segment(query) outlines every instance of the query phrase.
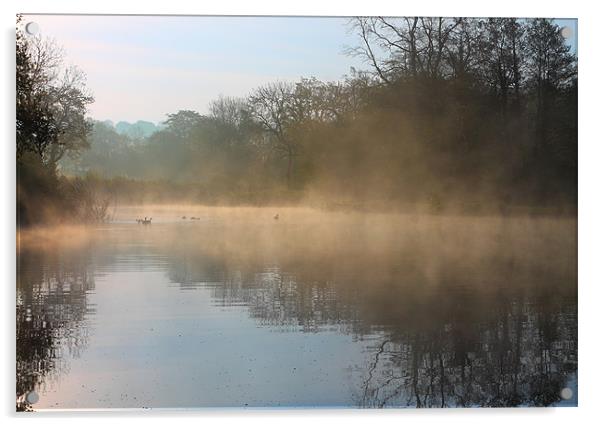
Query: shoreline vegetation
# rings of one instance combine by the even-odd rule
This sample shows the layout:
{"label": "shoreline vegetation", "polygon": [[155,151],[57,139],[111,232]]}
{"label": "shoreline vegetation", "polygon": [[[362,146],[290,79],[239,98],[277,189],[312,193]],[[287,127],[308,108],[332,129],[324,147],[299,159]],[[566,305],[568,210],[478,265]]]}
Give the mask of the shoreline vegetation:
{"label": "shoreline vegetation", "polygon": [[[576,205],[554,201],[550,204],[540,203],[535,205],[527,199],[508,202],[508,198],[484,199],[477,196],[471,198],[466,196],[456,201],[442,197],[426,196],[413,201],[395,200],[374,194],[368,194],[364,196],[344,197],[325,196],[319,192],[315,193],[301,189],[297,190],[284,187],[278,189],[258,190],[247,188],[217,188],[213,186],[204,186],[197,183],[176,183],[169,181],[147,181],[120,177],[106,178],[90,173],[83,176],[62,176],[62,183],[69,187],[86,187],[90,196],[106,213],[105,217],[109,218],[112,210],[126,207],[156,205],[162,206],[179,205],[201,206],[205,208],[219,207],[290,208],[306,208],[335,212],[348,210],[357,213],[363,213],[449,215],[463,215],[476,216],[503,215],[520,216],[575,215],[577,211]],[[90,222],[102,221],[102,216]]]}
{"label": "shoreline vegetation", "polygon": [[210,104],[208,114],[185,110],[168,115],[166,122],[140,132],[131,126],[123,133],[111,123],[91,120],[86,109],[95,100],[86,87],[85,74],[77,68],[64,66],[62,49],[50,40],[24,35],[20,16],[17,21],[17,226],[24,227],[60,223],[96,223],[109,220],[112,210],[124,205],[185,203],[221,206],[302,206],[337,211],[486,215],[577,215],[577,59],[562,36],[561,28],[550,19],[400,18],[362,17],[349,19],[348,28],[357,35],[358,44],[345,52],[364,59],[368,70],[354,70],[338,81],[325,82],[312,77],[293,82],[276,81],[254,89],[244,98],[221,97]]}

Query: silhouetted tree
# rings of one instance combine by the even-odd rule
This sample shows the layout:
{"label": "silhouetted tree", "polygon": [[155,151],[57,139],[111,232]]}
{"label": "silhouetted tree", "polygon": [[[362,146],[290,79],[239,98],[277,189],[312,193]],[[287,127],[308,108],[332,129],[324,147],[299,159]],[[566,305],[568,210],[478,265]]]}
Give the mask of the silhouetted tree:
{"label": "silhouetted tree", "polygon": [[65,189],[56,174],[58,162],[68,153],[73,154],[88,146],[87,137],[92,125],[86,118],[86,108],[93,100],[86,90],[84,74],[75,67],[64,68],[62,62],[63,54],[60,48],[52,42],[38,37],[26,36],[21,27],[21,17],[17,16],[16,77],[17,86],[16,113],[17,171],[18,175],[17,190],[18,223],[23,224],[43,220],[43,218],[56,217],[61,209],[70,210],[65,197]]}
{"label": "silhouetted tree", "polygon": [[[575,206],[577,158],[577,61],[555,23],[547,19],[477,18],[359,17],[351,20],[349,26],[358,35],[359,45],[346,51],[365,60],[369,68],[364,71],[351,70],[351,75],[333,83],[305,77],[295,82],[276,82],[259,87],[246,98],[220,98],[211,103],[207,116],[190,110],[168,115],[165,128],[138,142],[126,141],[94,166],[100,174],[201,185],[203,194],[221,194],[232,201],[252,198],[251,194],[272,194],[277,198],[305,190],[336,204],[340,202],[367,205],[423,206],[437,213],[449,208],[465,211],[494,210],[508,211],[508,207],[522,206],[541,207]],[[71,170],[86,171],[71,164]]]}
{"label": "silhouetted tree", "polygon": [[294,94],[295,86],[289,83],[277,82],[260,87],[250,96],[249,101],[252,108],[252,114],[266,133],[268,142],[268,149],[280,157],[285,158],[287,163],[286,172],[287,185],[291,186],[294,159],[298,154],[298,145],[291,132],[291,126],[294,122],[295,117],[299,118],[303,112],[298,107],[294,109]]}

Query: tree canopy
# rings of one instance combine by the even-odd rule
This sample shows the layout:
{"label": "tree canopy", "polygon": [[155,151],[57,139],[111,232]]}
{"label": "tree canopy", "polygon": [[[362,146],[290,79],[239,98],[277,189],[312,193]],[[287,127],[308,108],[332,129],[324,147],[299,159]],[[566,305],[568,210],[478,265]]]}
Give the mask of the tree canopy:
{"label": "tree canopy", "polygon": [[407,18],[359,17],[348,20],[350,29],[357,35],[358,45],[347,49],[348,54],[364,58],[367,69],[352,71],[340,81],[323,81],[310,77],[293,82],[277,81],[254,88],[246,98],[220,97],[209,105],[207,114],[182,109],[169,115],[161,127],[145,136],[123,134],[107,123],[85,121],[85,108],[93,99],[86,93],[82,72],[62,68],[58,50],[43,40],[18,38],[17,55],[18,71],[17,128],[19,153],[33,152],[46,164],[60,164],[61,173],[80,175],[93,171],[101,176],[197,185],[200,193],[218,193],[234,202],[252,194],[272,194],[271,200],[297,198],[320,200],[329,203],[406,206],[421,205],[432,209],[455,208],[467,211],[512,206],[575,206],[577,176],[577,60],[555,22],[548,19]]}

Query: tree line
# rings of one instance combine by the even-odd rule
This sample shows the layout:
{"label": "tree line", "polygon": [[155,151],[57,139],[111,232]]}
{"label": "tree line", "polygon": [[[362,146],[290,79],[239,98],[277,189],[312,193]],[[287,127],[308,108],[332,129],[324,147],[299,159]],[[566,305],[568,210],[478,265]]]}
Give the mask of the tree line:
{"label": "tree line", "polygon": [[[368,69],[352,71],[340,81],[325,82],[311,77],[294,82],[278,81],[260,86],[243,98],[221,97],[210,104],[208,114],[182,110],[168,116],[163,129],[139,141],[119,134],[105,123],[75,120],[68,129],[33,119],[40,127],[18,134],[19,149],[36,154],[41,162],[65,175],[83,175],[92,171],[102,177],[144,188],[147,181],[195,188],[189,194],[193,200],[261,203],[307,200],[333,205],[408,208],[422,205],[432,211],[456,210],[473,211],[526,207],[575,209],[577,189],[577,60],[555,22],[548,19],[404,18],[360,17],[349,20],[349,27],[357,36],[358,44],[345,52],[364,59]],[[72,80],[78,102],[74,107],[84,107],[92,99]],[[57,117],[40,109],[28,111],[36,117]],[[118,194],[126,187],[112,180],[111,191]],[[25,76],[33,73],[28,68],[32,53],[21,69]],[[81,108],[70,109],[81,119]]]}

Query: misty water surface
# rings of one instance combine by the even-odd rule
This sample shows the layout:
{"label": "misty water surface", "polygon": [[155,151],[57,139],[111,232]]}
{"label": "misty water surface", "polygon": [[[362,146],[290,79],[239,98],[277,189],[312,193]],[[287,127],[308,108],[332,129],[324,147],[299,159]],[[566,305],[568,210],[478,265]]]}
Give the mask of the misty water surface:
{"label": "misty water surface", "polygon": [[[17,396],[24,405],[23,397],[34,390],[40,399],[30,408],[111,408],[323,406],[348,407],[448,407],[577,405],[577,321],[576,222],[573,218],[527,217],[426,216],[319,212],[307,209],[244,209],[150,206],[120,209],[111,223],[92,227],[70,227],[25,231],[20,234],[17,294]],[[136,217],[153,216],[152,226],[138,225]],[[573,398],[561,400],[561,389],[570,387]]]}

